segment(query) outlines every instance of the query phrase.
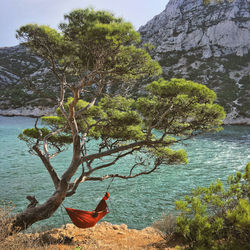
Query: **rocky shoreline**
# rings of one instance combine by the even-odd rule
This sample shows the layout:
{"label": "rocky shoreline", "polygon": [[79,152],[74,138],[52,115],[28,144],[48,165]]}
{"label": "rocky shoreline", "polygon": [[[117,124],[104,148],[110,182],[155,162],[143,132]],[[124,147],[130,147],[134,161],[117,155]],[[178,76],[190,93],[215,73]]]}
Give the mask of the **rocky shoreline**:
{"label": "rocky shoreline", "polygon": [[[38,118],[47,115],[55,115],[56,108],[33,107],[32,107],[24,107],[26,108],[8,109],[0,109],[0,115],[3,116],[10,116],[8,117],[16,116],[20,116]],[[224,121],[225,126],[226,125],[250,125],[250,118],[241,117],[237,117],[236,114],[230,113],[230,115],[229,113]]]}
{"label": "rocky shoreline", "polygon": [[36,107],[24,107],[26,108],[8,109],[0,109],[0,115],[3,116],[21,116],[37,118],[47,115],[55,115],[55,112],[56,108],[52,108]]}

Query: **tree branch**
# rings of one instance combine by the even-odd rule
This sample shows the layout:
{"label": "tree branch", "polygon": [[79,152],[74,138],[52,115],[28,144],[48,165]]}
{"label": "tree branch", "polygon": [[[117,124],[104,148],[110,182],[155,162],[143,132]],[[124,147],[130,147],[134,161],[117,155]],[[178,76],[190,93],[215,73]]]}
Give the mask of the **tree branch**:
{"label": "tree branch", "polygon": [[125,157],[125,156],[133,153],[136,149],[134,147],[133,149],[129,151],[122,154],[120,154],[117,156],[116,156],[114,160],[110,162],[96,167],[91,169],[91,170],[86,173],[86,176],[88,176],[94,172],[101,169],[106,168],[110,166],[115,164],[120,158]]}
{"label": "tree branch", "polygon": [[35,197],[36,196],[26,196],[26,197],[30,202],[30,203],[27,207],[27,208],[31,208],[36,207],[36,206],[38,203],[38,202]]}
{"label": "tree branch", "polygon": [[78,187],[80,183],[84,182],[86,178],[84,168],[82,165],[82,172],[79,178],[78,178],[74,181],[75,182],[69,185],[69,186],[71,190],[72,191],[67,192],[66,197],[69,197],[73,195],[74,193],[75,195],[76,190]]}
{"label": "tree branch", "polygon": [[73,90],[74,97],[73,101],[70,103],[69,108],[69,116],[66,118],[69,125],[71,129],[73,142],[73,154],[72,159],[70,165],[63,175],[62,178],[65,182],[69,182],[73,175],[74,175],[78,168],[81,163],[81,139],[79,135],[78,125],[77,124],[75,114],[75,108],[79,99],[79,92],[78,88]]}
{"label": "tree branch", "polygon": [[[45,136],[43,142],[44,140],[44,145],[43,147],[46,159],[49,161],[49,159],[53,158],[53,156],[50,156],[48,152],[47,145],[48,147],[48,143],[47,140],[52,136],[58,133],[64,129],[61,129],[63,128],[59,129],[55,131],[54,131],[49,134]],[[55,154],[54,155],[55,157]]]}
{"label": "tree branch", "polygon": [[63,104],[64,104],[65,90],[64,85],[66,84],[65,80],[65,78],[63,82],[60,82],[61,91],[60,92],[60,97],[58,103],[58,107],[59,105],[60,110],[64,116],[67,121],[68,119],[68,115],[65,110]]}
{"label": "tree branch", "polygon": [[73,195],[76,191],[80,183],[84,182],[89,178],[88,176],[94,172],[101,169],[106,168],[110,166],[115,164],[119,159],[129,154],[132,154],[135,149],[132,149],[132,150],[123,154],[118,155],[113,161],[106,164],[101,165],[92,169],[92,168],[86,173],[85,174],[84,167],[82,167],[82,172],[79,178],[77,178],[74,182],[69,185],[71,191],[68,192],[66,196],[68,197]]}
{"label": "tree branch", "polygon": [[52,67],[51,66],[51,70],[56,77],[59,82],[63,82],[63,80],[59,75],[56,70],[56,68],[55,63],[53,58],[50,58],[50,62]]}
{"label": "tree branch", "polygon": [[158,158],[158,159],[155,160],[154,166],[151,170],[147,171],[145,171],[138,173],[134,175],[130,175],[132,174],[126,176],[126,175],[113,174],[107,175],[100,177],[86,177],[86,180],[84,181],[102,181],[106,179],[112,178],[116,178],[127,179],[135,178],[141,175],[147,175],[155,171],[162,162],[162,160]]}
{"label": "tree branch", "polygon": [[33,145],[33,150],[35,151],[42,161],[44,165],[49,173],[53,182],[55,189],[57,188],[60,182],[60,180],[56,172],[52,166],[49,161],[43,154],[38,146],[39,145],[35,145],[34,147]]}
{"label": "tree branch", "polygon": [[88,111],[95,103],[97,99],[98,95],[99,97],[102,91],[103,87],[104,86],[98,86],[98,90],[95,96],[92,100],[87,106],[80,110],[76,112],[76,117],[80,116],[84,111]]}
{"label": "tree branch", "polygon": [[38,137],[36,142],[36,146],[38,146],[40,141],[42,137],[42,133],[38,127],[37,128],[38,119],[39,118],[37,118],[34,125],[35,129],[38,131],[39,135],[39,137]]}
{"label": "tree branch", "polygon": [[125,145],[118,147],[105,151],[89,155],[86,156],[81,159],[81,162],[87,161],[100,158],[107,156],[127,150],[134,148],[140,148],[144,146],[146,146],[151,147],[155,145],[168,146],[172,144],[172,142],[156,141],[152,141],[145,140],[137,142],[136,142]]}

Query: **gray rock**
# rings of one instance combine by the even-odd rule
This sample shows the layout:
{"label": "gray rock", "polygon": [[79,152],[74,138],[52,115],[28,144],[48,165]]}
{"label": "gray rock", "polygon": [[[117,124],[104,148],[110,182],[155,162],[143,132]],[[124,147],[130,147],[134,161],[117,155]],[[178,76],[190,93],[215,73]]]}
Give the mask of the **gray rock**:
{"label": "gray rock", "polygon": [[[250,25],[250,0],[223,0],[219,3],[212,1],[208,4],[204,4],[202,0],[170,0],[163,12],[156,16],[145,25],[139,28],[142,37],[142,41],[155,45],[155,49],[150,53],[155,60],[158,60],[163,68],[163,76],[167,79],[174,77],[181,77],[202,83],[215,90],[217,94],[219,103],[224,106],[229,115],[226,121],[228,123],[235,123],[236,119],[245,123],[250,117],[250,107],[249,103],[250,97]],[[232,77],[232,73],[237,74],[238,78]]]}
{"label": "gray rock", "polygon": [[[203,0],[170,0],[165,10],[139,29],[143,39],[157,46],[156,53],[179,50],[187,50],[199,48],[205,56],[219,56],[234,53],[237,51],[241,55],[246,54],[250,48],[250,5],[248,1],[244,0],[235,0],[231,2],[225,1],[219,4],[203,4]],[[224,49],[218,53],[217,51],[220,46]],[[211,49],[208,49],[208,45],[210,45]]]}
{"label": "gray rock", "polygon": [[[151,54],[154,59],[161,63],[163,70],[163,76],[167,79],[174,77],[181,77],[205,84],[217,93],[219,103],[224,106],[228,114],[226,123],[249,123],[250,115],[250,44],[250,0],[235,0],[231,2],[224,0],[217,4],[215,0],[209,4],[203,4],[203,0],[170,0],[164,11],[155,17],[139,29],[143,41],[156,45]],[[45,62],[22,46],[16,46],[8,48],[0,48],[0,104],[1,114],[10,115],[28,115],[39,116],[43,114],[34,107],[42,107],[51,108],[55,106],[57,93],[56,85],[57,81],[50,72]],[[135,92],[140,94],[145,90],[140,85]],[[29,86],[29,80],[33,82],[34,86]]]}

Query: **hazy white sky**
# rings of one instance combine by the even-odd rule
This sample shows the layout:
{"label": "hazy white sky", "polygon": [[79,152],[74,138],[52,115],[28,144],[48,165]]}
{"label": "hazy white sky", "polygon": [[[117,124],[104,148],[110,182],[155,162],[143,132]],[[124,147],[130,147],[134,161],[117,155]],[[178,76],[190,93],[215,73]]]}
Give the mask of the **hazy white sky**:
{"label": "hazy white sky", "polygon": [[15,31],[22,25],[33,23],[49,25],[54,28],[63,20],[63,15],[74,9],[92,7],[97,10],[102,9],[108,10],[112,12],[117,16],[122,17],[127,21],[130,21],[134,26],[136,30],[142,25],[143,25],[153,17],[163,11],[169,0],[0,0],[0,47],[17,45],[19,43],[15,38]]}

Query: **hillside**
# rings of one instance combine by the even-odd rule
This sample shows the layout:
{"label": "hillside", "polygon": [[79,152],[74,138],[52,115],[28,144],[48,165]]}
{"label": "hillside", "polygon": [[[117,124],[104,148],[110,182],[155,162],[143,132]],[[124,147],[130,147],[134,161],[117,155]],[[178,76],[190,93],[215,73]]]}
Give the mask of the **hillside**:
{"label": "hillside", "polygon": [[145,25],[139,29],[144,43],[152,43],[155,47],[151,52],[152,57],[160,62],[163,68],[163,73],[165,78],[169,79],[173,77],[180,78],[185,78],[202,83],[215,90],[218,97],[218,102],[224,106],[228,114],[227,122],[234,123],[240,123],[244,122],[244,118],[250,118],[250,41],[250,0],[217,1],[191,0],[170,0],[163,12],[156,16]]}
{"label": "hillside", "polygon": [[[250,0],[178,0],[170,0],[164,11],[155,17],[139,29],[143,43],[149,43],[155,45],[151,52],[151,56],[160,63],[163,69],[163,76],[167,79],[174,78],[186,78],[206,85],[217,93],[218,103],[224,106],[228,114],[226,123],[250,123],[250,40]],[[22,46],[17,46],[6,48],[0,48],[0,114],[11,115],[28,115],[39,116],[47,112],[53,112],[53,107],[56,102],[57,90],[56,81],[45,62]],[[136,96],[143,92],[143,86],[149,82],[138,83],[132,92]],[[112,89],[117,93],[120,89]]]}
{"label": "hillside", "polygon": [[[0,48],[0,95],[1,99],[0,104],[0,108],[5,115],[4,110],[13,109],[12,114],[21,114],[25,115],[32,114],[44,114],[37,109],[34,112],[33,108],[39,106],[43,109],[54,106],[56,95],[55,93],[56,89],[56,81],[44,61],[40,58],[32,53],[23,46],[17,46],[13,47],[8,47]],[[5,114],[8,114],[7,110]]]}

